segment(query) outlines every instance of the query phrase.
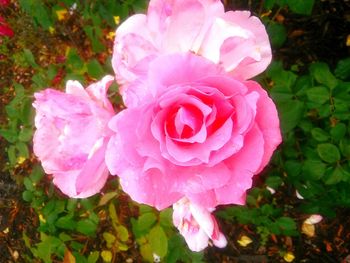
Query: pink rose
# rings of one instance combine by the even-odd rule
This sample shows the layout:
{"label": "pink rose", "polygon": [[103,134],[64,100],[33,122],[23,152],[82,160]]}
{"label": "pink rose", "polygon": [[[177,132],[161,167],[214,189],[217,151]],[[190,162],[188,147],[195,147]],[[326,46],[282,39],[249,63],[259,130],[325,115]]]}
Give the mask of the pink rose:
{"label": "pink rose", "polygon": [[115,133],[109,142],[106,154],[106,163],[111,173],[119,175],[122,188],[136,201],[162,209],[185,197],[195,204],[205,207],[215,207],[220,204],[245,204],[245,191],[251,187],[252,177],[263,169],[270,159],[273,152],[281,141],[278,115],[274,104],[265,91],[254,81],[238,81],[227,75],[219,66],[204,58],[190,53],[161,56],[149,63],[149,69],[146,76],[134,83],[128,91],[129,101],[133,106],[119,113],[110,121],[109,126]]}
{"label": "pink rose", "polygon": [[107,98],[107,91],[114,79],[112,76],[106,76],[99,82],[92,84],[85,90],[79,82],[75,81],[68,81],[66,87],[66,93],[51,89],[47,89],[35,94],[35,101],[33,105],[36,109],[35,125],[37,129],[34,136],[34,152],[41,162],[46,173],[53,174],[53,182],[63,193],[71,197],[82,198],[93,195],[101,190],[105,183],[109,174],[108,170],[105,164],[105,151],[111,132],[108,128],[107,124],[114,114],[113,108]]}
{"label": "pink rose", "polygon": [[10,0],[0,0],[0,5],[2,6],[6,6],[10,4]]}
{"label": "pink rose", "polygon": [[[139,76],[147,72],[148,62],[162,54],[169,54],[177,52],[191,52],[209,59],[215,63],[221,65],[234,77],[245,80],[253,77],[265,70],[271,60],[271,50],[268,36],[264,26],[258,18],[250,15],[250,11],[230,11],[225,13],[223,5],[220,0],[151,0],[149,6],[147,15],[139,14],[132,16],[119,26],[116,33],[112,63],[118,82],[122,85],[130,83]],[[121,89],[122,94],[125,87]]]}
{"label": "pink rose", "polygon": [[173,213],[173,223],[178,229],[181,235],[185,238],[186,242],[191,250],[198,252],[204,249],[208,246],[209,239],[211,239],[214,245],[221,248],[225,247],[227,245],[227,241],[224,235],[220,231],[217,223],[215,217],[211,213],[214,209],[208,209],[201,207],[189,202],[185,197],[173,205],[174,212]]}

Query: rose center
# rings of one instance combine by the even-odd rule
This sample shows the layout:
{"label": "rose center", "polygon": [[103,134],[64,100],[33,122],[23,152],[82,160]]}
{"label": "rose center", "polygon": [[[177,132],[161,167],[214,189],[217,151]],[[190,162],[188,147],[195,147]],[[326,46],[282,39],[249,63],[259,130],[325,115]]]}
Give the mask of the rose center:
{"label": "rose center", "polygon": [[202,112],[193,105],[181,105],[174,110],[170,115],[170,119],[167,121],[166,126],[167,132],[169,136],[175,139],[187,139],[193,137],[199,130],[202,124],[203,116]]}

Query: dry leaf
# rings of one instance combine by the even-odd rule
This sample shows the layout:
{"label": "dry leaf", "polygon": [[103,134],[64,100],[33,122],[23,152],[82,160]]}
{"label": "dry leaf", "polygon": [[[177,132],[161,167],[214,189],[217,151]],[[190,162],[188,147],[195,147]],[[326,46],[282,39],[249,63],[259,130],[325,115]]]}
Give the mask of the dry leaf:
{"label": "dry leaf", "polygon": [[73,254],[67,249],[66,249],[64,257],[63,263],[76,263],[76,260]]}
{"label": "dry leaf", "polygon": [[294,254],[292,252],[288,252],[285,254],[284,255],[283,259],[287,262],[292,262],[295,258]]}
{"label": "dry leaf", "polygon": [[252,239],[247,236],[243,235],[238,241],[237,239],[238,244],[243,247],[245,247],[251,243],[253,242]]}
{"label": "dry leaf", "polygon": [[313,224],[309,224],[305,222],[302,225],[302,233],[308,236],[309,237],[313,237],[315,234],[315,226]]}

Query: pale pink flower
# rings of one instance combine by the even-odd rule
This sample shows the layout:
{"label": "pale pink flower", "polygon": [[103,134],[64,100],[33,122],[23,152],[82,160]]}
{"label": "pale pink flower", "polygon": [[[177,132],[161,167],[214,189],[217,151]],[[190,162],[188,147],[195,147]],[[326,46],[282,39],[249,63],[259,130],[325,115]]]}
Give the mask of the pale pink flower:
{"label": "pale pink flower", "polygon": [[173,223],[178,229],[180,233],[185,239],[188,246],[192,251],[198,252],[205,249],[208,245],[210,239],[216,247],[222,248],[227,245],[227,241],[224,235],[220,231],[217,223],[215,217],[211,213],[215,209],[208,209],[197,205],[192,203],[188,199],[184,198],[173,205]]}
{"label": "pale pink flower", "polygon": [[53,183],[65,194],[71,197],[82,198],[93,195],[101,190],[105,183],[109,174],[108,170],[105,164],[105,151],[111,132],[108,128],[107,124],[114,114],[114,110],[107,97],[107,91],[114,79],[112,76],[106,76],[100,81],[91,85],[85,89],[78,81],[68,81],[66,87],[66,93],[51,89],[47,89],[35,94],[35,100],[33,104],[36,110],[35,125],[37,129],[34,136],[34,152],[41,162],[46,174],[53,174]]}
{"label": "pale pink flower", "polygon": [[206,59],[190,53],[161,56],[151,62],[146,77],[138,80],[127,91],[129,105],[133,106],[119,113],[110,121],[109,126],[115,133],[109,142],[106,154],[106,163],[111,173],[119,176],[122,187],[135,201],[162,209],[171,205],[183,197],[187,197],[191,202],[204,207],[215,207],[220,204],[244,204],[246,192],[252,185],[252,177],[263,169],[271,158],[273,152],[281,141],[279,121],[275,105],[258,83],[251,81],[239,81],[227,76],[221,67]]}
{"label": "pale pink flower", "polygon": [[[149,62],[161,54],[169,54],[177,52],[192,52],[223,66],[232,76],[245,80],[253,77],[265,70],[271,60],[271,50],[268,36],[264,26],[258,18],[251,15],[249,11],[233,11],[225,12],[224,7],[220,0],[151,0],[149,6],[147,15],[139,14],[133,15],[120,25],[116,32],[112,63],[118,82],[123,85],[131,82],[141,75],[146,73],[148,64],[143,62]],[[122,95],[126,86],[121,89]]]}
{"label": "pale pink flower", "polygon": [[318,223],[322,221],[323,219],[324,218],[320,215],[318,214],[314,214],[312,215],[304,221],[307,224],[313,225]]}

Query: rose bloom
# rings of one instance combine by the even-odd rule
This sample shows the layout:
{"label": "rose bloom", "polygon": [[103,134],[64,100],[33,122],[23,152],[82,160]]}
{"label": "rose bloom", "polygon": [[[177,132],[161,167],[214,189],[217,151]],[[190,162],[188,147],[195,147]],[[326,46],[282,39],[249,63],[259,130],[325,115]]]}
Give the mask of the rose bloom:
{"label": "rose bloom", "polygon": [[254,81],[238,81],[227,75],[221,67],[202,57],[190,53],[161,56],[150,63],[146,77],[133,83],[128,90],[129,104],[136,105],[121,112],[110,121],[109,126],[115,133],[109,142],[106,154],[106,163],[111,173],[119,176],[122,187],[135,201],[162,209],[171,205],[186,196],[193,203],[210,209],[222,204],[244,204],[246,190],[252,186],[252,177],[263,169],[269,161],[274,150],[281,141],[278,115],[274,104],[265,91]]}
{"label": "rose bloom", "polygon": [[[147,15],[137,14],[132,16],[119,26],[116,33],[112,63],[118,82],[122,85],[128,84],[141,75],[146,73],[148,69],[148,63],[161,54],[167,54],[190,51],[223,66],[232,76],[242,79],[248,79],[253,77],[265,70],[271,60],[271,50],[268,36],[264,26],[258,18],[250,15],[250,11],[230,11],[225,13],[223,5],[220,0],[150,0]],[[127,87],[123,86],[122,92]]]}
{"label": "rose bloom", "polygon": [[105,163],[105,152],[108,140],[111,134],[107,124],[114,114],[113,108],[107,98],[106,94],[109,87],[114,80],[113,76],[106,76],[99,82],[95,83],[84,89],[82,85],[76,81],[68,81],[66,87],[66,93],[51,89],[47,89],[35,94],[35,100],[33,104],[36,110],[35,125],[37,129],[34,135],[34,152],[41,162],[46,174],[53,174],[53,182],[62,192],[70,197],[83,198],[93,195],[101,190],[107,180],[109,173]]}
{"label": "rose bloom", "polygon": [[0,5],[2,6],[6,6],[10,4],[10,0],[0,0]]}
{"label": "rose bloom", "polygon": [[173,223],[178,229],[181,235],[185,238],[186,242],[191,250],[198,252],[204,249],[208,246],[209,239],[211,239],[214,245],[221,248],[225,247],[227,245],[227,241],[224,235],[220,231],[217,223],[215,217],[211,213],[212,209],[209,210],[191,203],[185,198],[183,198],[173,205],[174,212],[173,213]]}
{"label": "rose bloom", "polygon": [[5,19],[0,16],[0,37],[3,36],[12,37],[14,36],[14,32],[10,26],[9,26],[5,20]]}

